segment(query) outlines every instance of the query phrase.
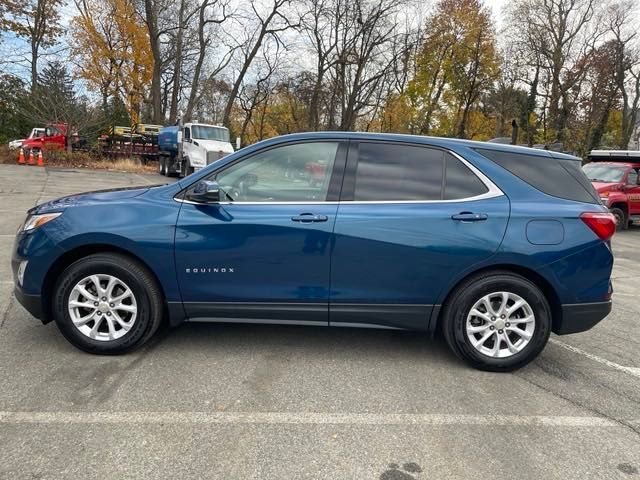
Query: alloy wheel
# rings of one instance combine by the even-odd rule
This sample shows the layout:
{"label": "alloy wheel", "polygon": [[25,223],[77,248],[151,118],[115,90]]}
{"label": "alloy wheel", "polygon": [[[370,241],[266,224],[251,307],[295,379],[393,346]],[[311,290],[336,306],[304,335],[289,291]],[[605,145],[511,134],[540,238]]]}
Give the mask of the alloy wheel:
{"label": "alloy wheel", "polygon": [[131,289],[121,280],[114,276],[105,274],[95,274],[84,278],[77,283],[70,292],[68,303],[68,311],[73,324],[82,334],[92,339],[100,341],[111,341],[122,337],[128,333],[135,323],[138,311],[136,299]]}
{"label": "alloy wheel", "polygon": [[479,299],[473,306],[466,318],[465,327],[467,337],[473,347],[482,354],[494,358],[505,358],[513,356],[523,350],[529,343],[533,335],[536,325],[536,319],[532,309],[528,302],[514,293],[501,291],[488,294]]}

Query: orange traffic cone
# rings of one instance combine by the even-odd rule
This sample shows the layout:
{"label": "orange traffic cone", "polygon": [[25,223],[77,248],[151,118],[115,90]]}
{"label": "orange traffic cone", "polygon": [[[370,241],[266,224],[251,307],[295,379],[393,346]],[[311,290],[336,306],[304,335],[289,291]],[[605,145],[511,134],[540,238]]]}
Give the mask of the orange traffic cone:
{"label": "orange traffic cone", "polygon": [[43,158],[43,154],[41,149],[38,154],[37,162],[37,166],[42,167],[44,166]]}
{"label": "orange traffic cone", "polygon": [[30,150],[29,158],[28,163],[30,165],[35,165],[34,157],[33,152],[33,150]]}
{"label": "orange traffic cone", "polygon": [[27,163],[25,161],[24,152],[22,148],[20,148],[18,162],[18,164],[23,164]]}

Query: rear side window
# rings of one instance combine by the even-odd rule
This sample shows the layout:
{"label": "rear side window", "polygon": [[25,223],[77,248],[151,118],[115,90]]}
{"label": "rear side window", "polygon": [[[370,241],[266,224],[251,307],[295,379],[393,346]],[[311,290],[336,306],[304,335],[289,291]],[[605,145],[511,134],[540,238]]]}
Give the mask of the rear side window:
{"label": "rear side window", "polygon": [[355,181],[354,201],[400,201],[423,200],[440,200],[442,196],[442,183],[444,167],[444,153],[439,150],[416,146],[375,143],[360,143],[358,162]]}
{"label": "rear side window", "polygon": [[491,160],[540,191],[553,196],[570,200],[588,203],[599,203],[597,195],[580,167],[580,162],[568,160],[558,160],[557,158],[485,149],[476,149],[477,152]]}
{"label": "rear side window", "polygon": [[487,193],[488,189],[476,175],[464,164],[459,160],[447,153],[445,156],[446,160],[446,165],[444,189],[443,199],[448,200],[460,199],[473,197]]}
{"label": "rear side window", "polygon": [[449,153],[437,149],[419,146],[362,142],[359,146],[359,157],[355,180],[354,201],[419,201],[464,199],[481,195],[488,192],[487,186],[462,162]]}

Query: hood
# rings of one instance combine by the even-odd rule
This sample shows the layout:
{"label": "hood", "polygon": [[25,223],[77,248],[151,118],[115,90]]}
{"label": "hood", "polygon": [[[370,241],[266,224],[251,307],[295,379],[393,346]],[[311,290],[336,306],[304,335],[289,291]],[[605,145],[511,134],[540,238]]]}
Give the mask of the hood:
{"label": "hood", "polygon": [[620,183],[616,182],[592,182],[593,187],[595,188],[598,193],[602,192],[615,190],[619,190]]}
{"label": "hood", "polygon": [[206,151],[212,151],[216,152],[221,151],[225,153],[233,153],[234,151],[231,143],[212,140],[195,139],[193,140],[206,149]]}
{"label": "hood", "polygon": [[50,211],[58,211],[62,209],[79,205],[85,205],[95,203],[101,203],[121,200],[136,197],[143,194],[151,188],[159,185],[151,186],[138,186],[122,188],[101,190],[66,196],[41,204],[29,210],[29,214],[38,213],[44,213]]}

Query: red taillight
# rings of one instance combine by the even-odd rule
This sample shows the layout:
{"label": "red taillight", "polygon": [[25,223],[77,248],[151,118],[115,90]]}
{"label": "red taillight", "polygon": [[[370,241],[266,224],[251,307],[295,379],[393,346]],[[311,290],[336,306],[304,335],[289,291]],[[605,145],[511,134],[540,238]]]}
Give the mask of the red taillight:
{"label": "red taillight", "polygon": [[606,212],[585,212],[580,215],[581,220],[603,241],[609,240],[612,237],[616,230],[616,221],[613,214]]}

